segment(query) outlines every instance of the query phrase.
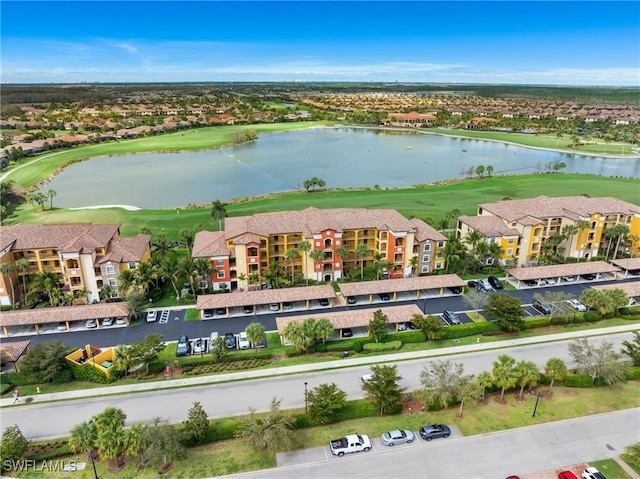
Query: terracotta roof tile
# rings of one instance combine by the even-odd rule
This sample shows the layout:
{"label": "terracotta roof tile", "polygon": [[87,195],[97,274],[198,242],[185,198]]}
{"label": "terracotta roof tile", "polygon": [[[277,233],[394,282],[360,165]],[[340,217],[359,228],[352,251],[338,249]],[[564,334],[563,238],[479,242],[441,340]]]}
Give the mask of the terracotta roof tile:
{"label": "terracotta roof tile", "polygon": [[630,297],[640,297],[640,281],[633,282],[629,282],[616,284],[594,285],[590,287],[593,289],[598,290],[621,289]]}
{"label": "terracotta roof tile", "polygon": [[42,224],[21,223],[16,225],[6,226],[0,226],[0,235],[3,245],[13,243],[12,250],[24,250],[46,248],[52,248],[64,252],[93,252],[98,247],[105,247],[118,232],[120,225],[116,224],[52,224],[48,225]]}
{"label": "terracotta roof tile", "polygon": [[98,261],[98,264],[110,261],[118,263],[133,262],[140,262],[149,247],[151,236],[145,234],[141,234],[134,237],[116,237],[110,242],[105,256]]}
{"label": "terracotta roof tile", "polygon": [[625,270],[640,270],[640,258],[625,258],[621,259],[610,260],[611,263]]}
{"label": "terracotta roof tile", "polygon": [[415,237],[418,242],[423,242],[428,240],[437,241],[446,241],[447,237],[422,220],[417,218],[413,218],[408,221],[416,228]]}
{"label": "terracotta roof tile", "polygon": [[27,340],[28,341],[4,342],[0,344],[0,350],[4,351],[8,358],[12,362],[16,362],[24,353],[30,345],[31,341]]}
{"label": "terracotta roof tile", "polygon": [[274,303],[302,301],[300,300],[313,300],[325,298],[336,298],[336,293],[332,286],[328,285],[317,286],[301,287],[278,289],[272,289],[256,291],[236,292],[224,294],[198,295],[197,300],[197,308],[200,310],[227,307],[236,307],[248,305],[262,305]]}
{"label": "terracotta roof tile", "polygon": [[230,255],[230,251],[227,247],[225,241],[225,232],[220,232],[200,231],[196,233],[192,250],[192,258],[202,258],[218,256],[226,256]]}
{"label": "terracotta roof tile", "polygon": [[350,283],[340,283],[340,290],[344,296],[352,296],[374,294],[398,292],[416,291],[432,289],[438,289],[446,287],[463,286],[466,284],[461,278],[454,274],[445,274],[447,275],[428,276],[409,278],[392,279],[375,281]]}
{"label": "terracotta roof tile", "polygon": [[65,307],[34,309],[30,310],[10,311],[3,312],[0,316],[0,326],[14,326],[29,325],[60,322],[65,321],[77,321],[110,317],[127,317],[128,315],[126,304],[118,302],[116,303],[101,303],[89,305],[82,305]]}
{"label": "terracotta roof tile", "polygon": [[557,278],[561,276],[566,276],[601,273],[611,273],[619,271],[619,268],[603,261],[594,261],[582,263],[542,266],[522,268],[516,268],[508,270],[507,273],[517,280],[533,280],[541,278]]}
{"label": "terracotta roof tile", "polygon": [[459,216],[458,220],[487,237],[519,236],[519,232],[515,229],[505,225],[502,219],[496,216]]}

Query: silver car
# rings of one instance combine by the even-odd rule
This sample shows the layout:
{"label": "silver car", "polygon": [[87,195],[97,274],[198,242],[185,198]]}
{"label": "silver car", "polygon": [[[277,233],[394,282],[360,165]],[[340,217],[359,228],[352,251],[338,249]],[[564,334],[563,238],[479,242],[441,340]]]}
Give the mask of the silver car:
{"label": "silver car", "polygon": [[399,429],[385,432],[381,435],[381,440],[384,445],[390,446],[394,446],[395,444],[408,443],[412,443],[415,437],[414,433],[408,430],[403,430]]}

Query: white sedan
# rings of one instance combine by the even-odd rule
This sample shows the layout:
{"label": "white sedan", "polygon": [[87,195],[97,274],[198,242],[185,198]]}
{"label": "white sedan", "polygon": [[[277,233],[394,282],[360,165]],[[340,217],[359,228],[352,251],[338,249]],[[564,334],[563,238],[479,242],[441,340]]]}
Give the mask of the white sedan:
{"label": "white sedan", "polygon": [[568,302],[572,307],[574,309],[577,311],[581,312],[585,312],[589,309],[579,300],[577,299],[573,299],[568,301]]}

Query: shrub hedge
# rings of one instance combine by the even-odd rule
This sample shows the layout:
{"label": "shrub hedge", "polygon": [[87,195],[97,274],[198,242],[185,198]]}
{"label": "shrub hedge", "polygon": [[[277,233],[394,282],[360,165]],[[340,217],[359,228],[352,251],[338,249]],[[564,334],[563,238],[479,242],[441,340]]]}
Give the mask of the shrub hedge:
{"label": "shrub hedge", "polygon": [[400,349],[402,345],[402,341],[392,341],[388,342],[382,343],[377,343],[371,342],[363,345],[363,351],[389,351],[396,350]]}
{"label": "shrub hedge", "polygon": [[[551,323],[552,325],[550,318],[546,317],[537,317],[529,319],[524,321],[523,329],[527,330],[549,326]],[[564,323],[564,321],[560,324]]]}
{"label": "shrub hedge", "polygon": [[395,341],[397,340],[403,343],[420,343],[426,341],[426,336],[424,332],[420,330],[413,331],[406,331],[404,332],[391,334],[387,336],[388,341]]}
{"label": "shrub hedge", "polygon": [[636,380],[640,379],[640,366],[631,366],[627,371],[625,375],[625,379],[628,380]]}
{"label": "shrub hedge", "polygon": [[582,374],[567,374],[563,381],[563,385],[566,387],[583,388],[589,388],[594,385],[594,381],[590,376]]}
{"label": "shrub hedge", "polygon": [[471,336],[475,335],[500,331],[500,327],[498,324],[489,322],[484,322],[482,323],[473,323],[450,326],[445,329],[445,334],[442,339],[453,339]]}
{"label": "shrub hedge", "polygon": [[113,372],[110,377],[108,377],[90,364],[85,363],[81,365],[71,364],[71,368],[75,379],[82,381],[89,381],[104,384],[109,384],[115,382],[122,377],[122,373],[118,372]]}
{"label": "shrub hedge", "polygon": [[600,315],[597,313],[592,311],[588,311],[583,315],[586,322],[595,322],[599,320],[600,320]]}

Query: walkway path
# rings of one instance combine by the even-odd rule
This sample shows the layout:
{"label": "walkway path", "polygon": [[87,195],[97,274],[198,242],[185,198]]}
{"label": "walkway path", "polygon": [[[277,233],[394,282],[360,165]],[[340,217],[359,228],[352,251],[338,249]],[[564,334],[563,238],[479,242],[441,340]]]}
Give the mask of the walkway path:
{"label": "walkway path", "polygon": [[[339,368],[360,366],[370,364],[388,363],[416,359],[459,354],[476,351],[496,349],[566,340],[583,337],[596,336],[636,331],[640,329],[637,323],[628,325],[580,331],[576,331],[487,343],[476,343],[469,345],[401,353],[370,357],[361,357],[299,365],[212,375],[208,375],[124,385],[42,394],[37,397],[21,397],[20,405],[56,401],[61,401],[98,396],[127,394],[165,389],[236,381],[282,375],[297,374],[307,371],[316,371]],[[0,407],[13,406],[13,397],[0,400]]]}

